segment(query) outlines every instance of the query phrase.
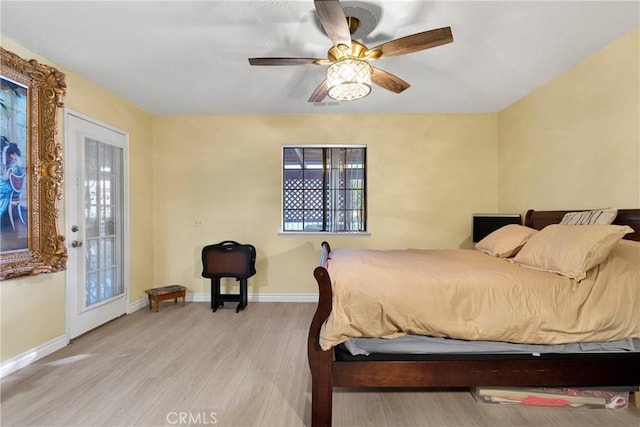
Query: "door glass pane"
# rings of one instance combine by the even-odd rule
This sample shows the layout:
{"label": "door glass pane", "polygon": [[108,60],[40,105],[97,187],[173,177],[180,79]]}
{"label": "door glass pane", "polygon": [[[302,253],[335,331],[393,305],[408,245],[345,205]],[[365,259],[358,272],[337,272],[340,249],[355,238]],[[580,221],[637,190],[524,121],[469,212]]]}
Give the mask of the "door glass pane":
{"label": "door glass pane", "polygon": [[116,272],[115,266],[104,271],[103,290],[103,299],[107,299],[117,295],[117,290],[115,276],[115,270]]}
{"label": "door glass pane", "polygon": [[88,307],[99,302],[98,295],[98,276],[96,272],[88,272],[87,275],[85,285],[85,305]]}
{"label": "door glass pane", "polygon": [[98,241],[95,239],[87,239],[85,253],[86,261],[85,259],[86,265],[86,269],[89,270],[94,271],[98,269]]}
{"label": "door glass pane", "polygon": [[115,239],[116,238],[109,238],[104,240],[104,261],[106,266],[113,266],[115,263],[116,258],[115,257],[115,252],[114,254],[115,248],[113,243]]}
{"label": "door glass pane", "polygon": [[98,157],[97,148],[98,141],[91,139],[87,138],[85,141],[85,164],[86,172],[92,174],[97,171],[97,161]]}
{"label": "door glass pane", "polygon": [[98,239],[98,250],[99,268],[103,269],[107,267],[105,262],[104,243],[104,239],[100,239],[99,241]]}
{"label": "door glass pane", "polygon": [[97,206],[88,206],[85,210],[85,238],[93,238],[98,236],[98,221]]}
{"label": "door glass pane", "polygon": [[123,223],[122,177],[123,171],[123,149],[86,137],[85,144],[85,229],[87,246],[85,259],[86,289],[86,307],[96,304],[122,294],[124,290],[122,250]]}

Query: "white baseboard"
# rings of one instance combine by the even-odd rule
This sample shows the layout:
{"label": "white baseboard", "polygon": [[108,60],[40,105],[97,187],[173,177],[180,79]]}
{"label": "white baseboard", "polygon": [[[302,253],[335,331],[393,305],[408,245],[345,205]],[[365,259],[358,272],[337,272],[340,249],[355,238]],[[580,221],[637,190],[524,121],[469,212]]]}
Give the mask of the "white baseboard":
{"label": "white baseboard", "polygon": [[[318,294],[248,294],[248,302],[293,302],[318,303]],[[187,293],[186,298],[187,302],[211,302],[211,293]],[[147,308],[148,304],[148,298],[142,298],[130,304],[127,313],[130,314],[140,309]]]}
{"label": "white baseboard", "polygon": [[[318,294],[282,294],[270,293],[268,294],[248,294],[248,302],[311,302],[318,303]],[[187,293],[187,301],[194,302],[211,302],[211,293]]]}
{"label": "white baseboard", "polygon": [[0,364],[0,379],[48,355],[68,345],[69,341],[66,335],[63,335],[23,353]]}
{"label": "white baseboard", "polygon": [[130,314],[134,312],[143,308],[146,308],[148,304],[148,299],[146,298],[142,298],[130,304],[129,305],[127,313],[128,314]]}
{"label": "white baseboard", "polygon": [[319,298],[318,294],[249,294],[247,299],[251,302],[300,302],[317,303]]}

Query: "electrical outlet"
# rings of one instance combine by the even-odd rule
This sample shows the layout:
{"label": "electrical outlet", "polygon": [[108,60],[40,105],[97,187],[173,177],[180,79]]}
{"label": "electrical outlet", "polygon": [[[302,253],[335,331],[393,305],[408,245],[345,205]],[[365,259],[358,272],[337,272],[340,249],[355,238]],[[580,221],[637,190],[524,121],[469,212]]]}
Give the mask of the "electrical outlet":
{"label": "electrical outlet", "polygon": [[200,219],[195,219],[193,223],[193,226],[196,227],[202,227],[203,223],[204,222]]}

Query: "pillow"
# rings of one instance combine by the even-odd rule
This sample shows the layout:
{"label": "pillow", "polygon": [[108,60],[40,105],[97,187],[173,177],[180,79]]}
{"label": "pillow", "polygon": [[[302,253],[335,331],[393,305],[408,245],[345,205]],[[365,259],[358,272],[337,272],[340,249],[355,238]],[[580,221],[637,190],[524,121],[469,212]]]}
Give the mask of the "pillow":
{"label": "pillow", "polygon": [[612,224],[616,217],[618,212],[616,208],[606,208],[608,209],[603,209],[587,211],[566,213],[559,224],[566,225],[579,225],[602,224]]}
{"label": "pillow", "polygon": [[506,258],[514,256],[530,238],[533,235],[539,231],[525,226],[514,224],[509,224],[498,229],[485,237],[475,245],[476,249],[487,254],[497,257]]}
{"label": "pillow", "polygon": [[634,231],[628,226],[598,224],[581,226],[553,224],[544,228],[530,238],[513,260],[517,264],[534,269],[552,272],[580,281],[587,275],[585,273],[605,260],[617,242],[626,234]]}

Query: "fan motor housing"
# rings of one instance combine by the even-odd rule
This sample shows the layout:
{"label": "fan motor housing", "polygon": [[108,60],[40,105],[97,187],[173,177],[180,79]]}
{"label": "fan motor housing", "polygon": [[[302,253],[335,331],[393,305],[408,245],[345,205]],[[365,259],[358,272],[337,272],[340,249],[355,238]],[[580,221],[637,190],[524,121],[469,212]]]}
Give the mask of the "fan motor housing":
{"label": "fan motor housing", "polygon": [[327,57],[330,62],[335,62],[349,58],[365,60],[373,60],[379,58],[381,54],[381,52],[377,50],[370,50],[363,44],[352,39],[351,46],[341,45],[333,46],[328,50]]}

